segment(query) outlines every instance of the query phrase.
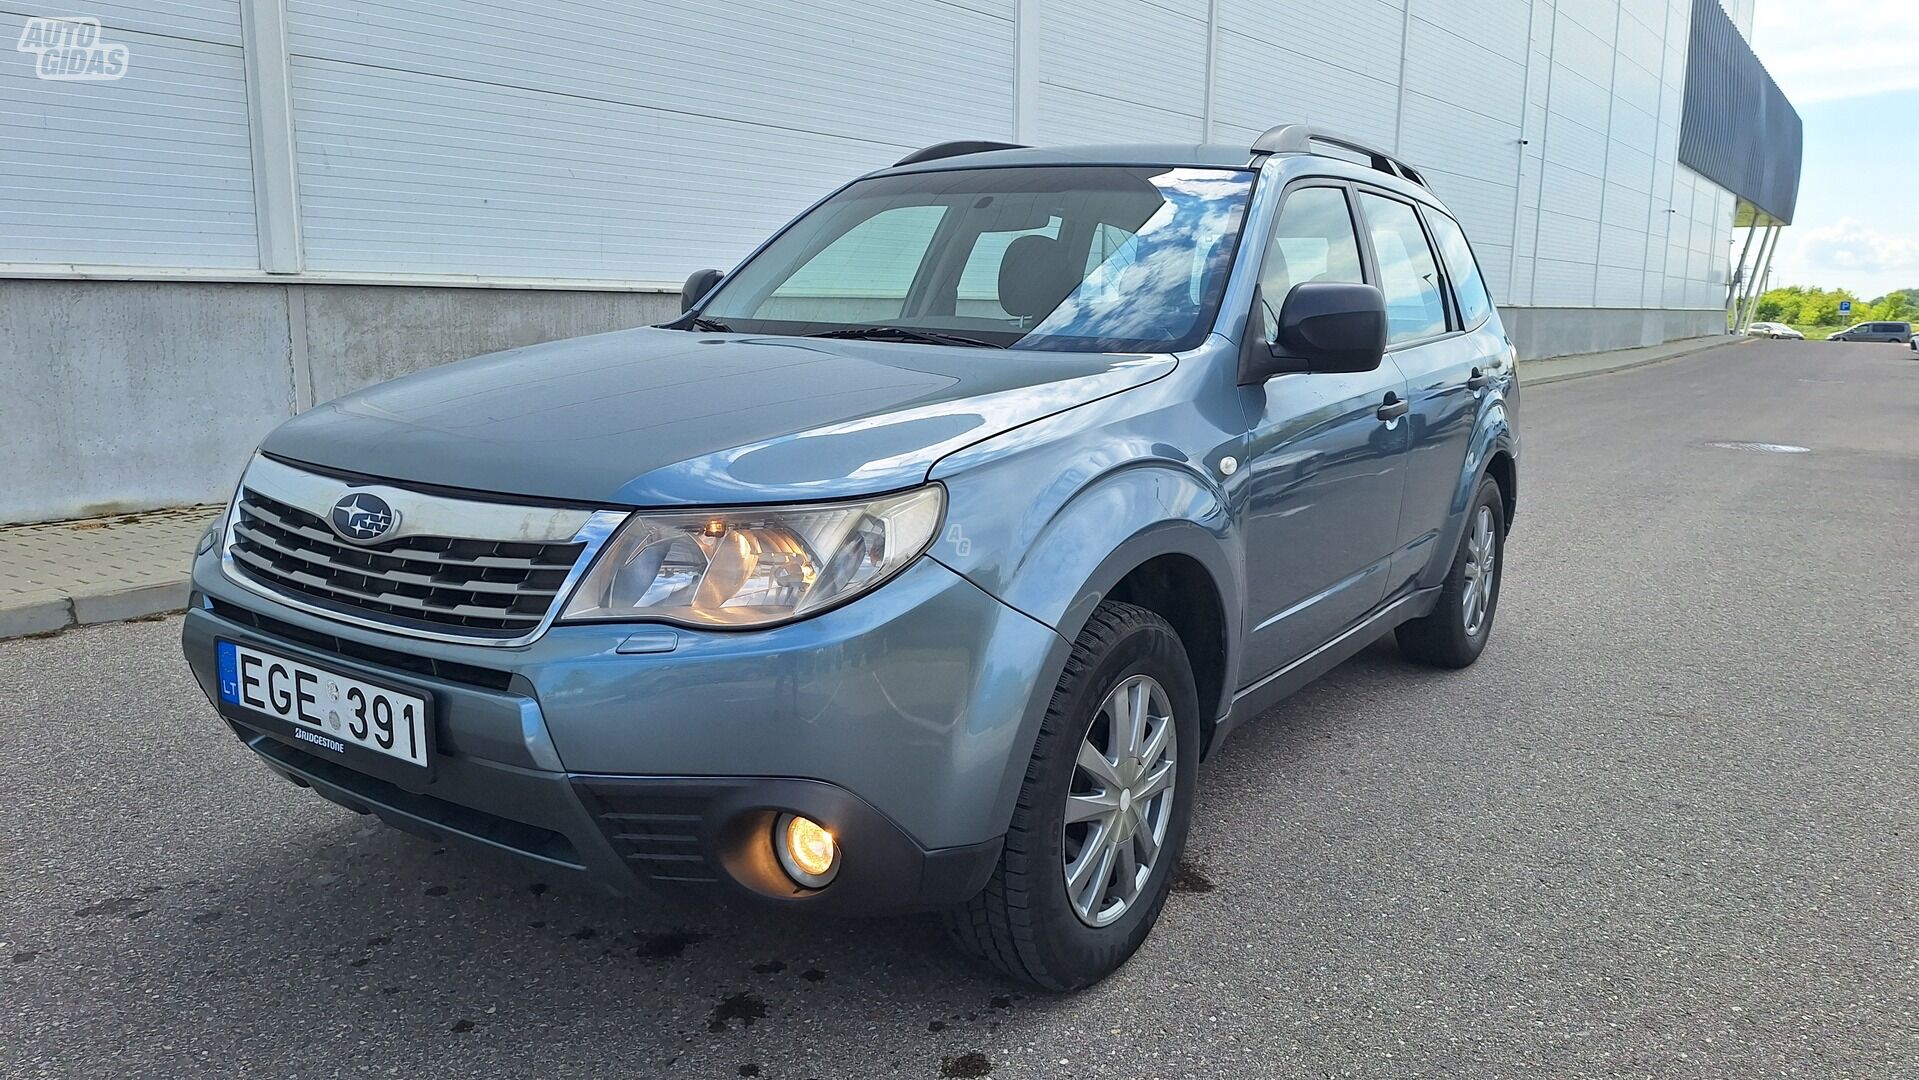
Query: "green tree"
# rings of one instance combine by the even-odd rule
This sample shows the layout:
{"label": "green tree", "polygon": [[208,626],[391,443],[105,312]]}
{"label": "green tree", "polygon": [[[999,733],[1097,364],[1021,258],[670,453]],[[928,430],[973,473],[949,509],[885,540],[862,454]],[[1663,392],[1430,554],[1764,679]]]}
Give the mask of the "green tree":
{"label": "green tree", "polygon": [[[1919,288],[1898,289],[1871,300],[1864,300],[1851,290],[1789,285],[1767,290],[1755,304],[1752,317],[1754,321],[1776,322],[1812,330],[1834,330],[1860,322],[1873,321],[1903,321],[1919,324]],[[1853,306],[1849,315],[1842,317],[1839,312],[1839,303],[1852,300]]]}
{"label": "green tree", "polygon": [[1919,289],[1900,289],[1872,301],[1870,318],[1889,321],[1905,321],[1909,322],[1919,320]]}
{"label": "green tree", "polygon": [[[1838,328],[1858,322],[1875,320],[1919,321],[1919,289],[1898,290],[1871,301],[1863,300],[1851,290],[1798,286],[1783,286],[1766,291],[1755,304],[1753,319],[1810,328]],[[1852,301],[1851,314],[1842,317],[1839,311],[1840,302]]]}

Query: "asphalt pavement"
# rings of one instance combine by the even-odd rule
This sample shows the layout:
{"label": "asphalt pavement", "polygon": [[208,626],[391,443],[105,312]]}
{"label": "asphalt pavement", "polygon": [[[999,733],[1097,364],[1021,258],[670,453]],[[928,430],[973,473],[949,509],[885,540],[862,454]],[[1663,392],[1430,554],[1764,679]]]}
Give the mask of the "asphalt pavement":
{"label": "asphalt pavement", "polygon": [[1893,346],[1762,342],[1526,391],[1520,508],[1493,642],[1476,668],[1445,673],[1409,668],[1384,641],[1238,733],[1206,769],[1180,889],[1142,953],[1101,986],[1069,998],[1038,997],[969,968],[925,918],[825,923],[607,899],[510,862],[397,834],[271,777],[216,721],[178,656],[176,617],[0,643],[0,1075],[11,1077],[1206,1077],[1919,1077],[1919,356]]}

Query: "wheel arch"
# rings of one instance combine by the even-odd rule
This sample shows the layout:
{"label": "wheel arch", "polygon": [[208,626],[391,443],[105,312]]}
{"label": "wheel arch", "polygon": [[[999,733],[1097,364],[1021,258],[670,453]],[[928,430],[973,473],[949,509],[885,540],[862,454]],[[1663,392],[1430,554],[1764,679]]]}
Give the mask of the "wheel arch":
{"label": "wheel arch", "polygon": [[1115,598],[1152,610],[1175,626],[1192,664],[1207,728],[1227,707],[1236,653],[1240,588],[1230,551],[1237,540],[1218,489],[1184,469],[1156,464],[1120,469],[1088,484],[1058,508],[1030,544],[1032,555],[1009,573],[998,591],[1003,601],[1052,627],[1065,641],[1075,640],[1101,601]]}
{"label": "wheel arch", "polygon": [[1492,477],[1500,488],[1503,506],[1504,530],[1510,534],[1517,504],[1517,479],[1516,462],[1509,446],[1496,445],[1485,466],[1485,474]]}
{"label": "wheel arch", "polygon": [[1120,601],[1150,610],[1170,623],[1179,636],[1189,662],[1202,715],[1201,729],[1201,755],[1208,751],[1215,725],[1212,721],[1224,712],[1228,704],[1225,694],[1228,647],[1225,602],[1212,575],[1199,560],[1184,552],[1164,552],[1147,559],[1127,572],[1105,593],[1105,599]]}
{"label": "wheel arch", "polygon": [[1449,511],[1431,560],[1419,578],[1420,587],[1427,588],[1437,586],[1451,564],[1451,556],[1464,532],[1467,512],[1484,478],[1491,476],[1500,486],[1506,531],[1510,532],[1518,494],[1517,463],[1517,443],[1511,428],[1507,411],[1502,403],[1494,403],[1483,416],[1463,463]]}

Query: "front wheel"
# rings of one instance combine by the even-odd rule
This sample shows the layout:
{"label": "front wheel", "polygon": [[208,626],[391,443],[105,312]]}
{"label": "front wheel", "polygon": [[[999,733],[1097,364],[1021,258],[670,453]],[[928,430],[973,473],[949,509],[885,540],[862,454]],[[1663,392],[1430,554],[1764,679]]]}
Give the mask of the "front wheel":
{"label": "front wheel", "polygon": [[1044,719],[998,865],[984,892],[948,915],[948,929],[960,948],[1006,975],[1053,992],[1073,990],[1095,983],[1121,966],[1142,943],[1159,915],[1186,838],[1196,782],[1199,741],[1199,710],[1191,668],[1177,632],[1159,615],[1137,606],[1108,601],[1097,608],[1078,637]]}
{"label": "front wheel", "polygon": [[1489,477],[1482,480],[1467,514],[1466,526],[1436,606],[1428,616],[1401,624],[1395,633],[1403,655],[1417,663],[1459,669],[1471,665],[1482,652],[1489,637],[1499,596],[1505,542],[1504,503],[1498,484]]}

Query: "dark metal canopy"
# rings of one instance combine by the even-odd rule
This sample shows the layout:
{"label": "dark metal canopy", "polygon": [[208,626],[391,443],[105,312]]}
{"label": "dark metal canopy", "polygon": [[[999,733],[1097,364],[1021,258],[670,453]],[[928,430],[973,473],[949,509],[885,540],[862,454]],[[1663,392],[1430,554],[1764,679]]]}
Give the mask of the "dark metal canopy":
{"label": "dark metal canopy", "polygon": [[[1791,224],[1801,171],[1803,131],[1800,118],[1717,0],[1694,0],[1678,157],[1679,161],[1740,197],[1742,214],[1750,224]],[[1748,205],[1757,213],[1745,214]]]}

